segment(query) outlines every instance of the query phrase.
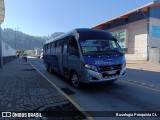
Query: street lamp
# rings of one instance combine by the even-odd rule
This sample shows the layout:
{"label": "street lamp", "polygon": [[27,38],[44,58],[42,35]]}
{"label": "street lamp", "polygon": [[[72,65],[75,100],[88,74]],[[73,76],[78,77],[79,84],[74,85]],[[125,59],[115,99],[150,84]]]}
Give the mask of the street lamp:
{"label": "street lamp", "polygon": [[0,68],[2,68],[3,64],[2,51],[2,44],[1,31],[1,23],[0,25]]}
{"label": "street lamp", "polygon": [[16,31],[20,28],[15,28],[15,51],[16,49]]}

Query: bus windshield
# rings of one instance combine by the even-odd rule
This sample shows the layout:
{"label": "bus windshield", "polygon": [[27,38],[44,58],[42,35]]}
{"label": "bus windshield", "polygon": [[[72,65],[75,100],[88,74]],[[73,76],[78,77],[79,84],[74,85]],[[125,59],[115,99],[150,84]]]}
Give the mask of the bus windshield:
{"label": "bus windshield", "polygon": [[111,52],[115,53],[119,52],[117,53],[122,53],[122,51],[120,47],[116,41],[112,40],[83,40],[85,41],[80,41],[80,44],[82,49],[83,55],[87,55],[100,54],[106,54]]}

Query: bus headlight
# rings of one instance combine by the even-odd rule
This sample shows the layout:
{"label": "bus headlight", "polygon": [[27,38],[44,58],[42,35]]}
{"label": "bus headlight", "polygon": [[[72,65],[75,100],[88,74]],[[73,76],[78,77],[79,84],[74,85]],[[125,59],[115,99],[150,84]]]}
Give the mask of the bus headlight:
{"label": "bus headlight", "polygon": [[126,68],[126,63],[125,61],[122,65],[122,70],[125,66]]}
{"label": "bus headlight", "polygon": [[91,70],[96,71],[97,71],[97,68],[95,66],[87,64],[85,64],[84,67]]}

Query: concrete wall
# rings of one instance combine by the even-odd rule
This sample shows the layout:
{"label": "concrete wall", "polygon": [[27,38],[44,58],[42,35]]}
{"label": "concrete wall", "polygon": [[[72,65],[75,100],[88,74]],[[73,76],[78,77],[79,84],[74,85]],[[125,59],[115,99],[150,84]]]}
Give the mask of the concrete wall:
{"label": "concrete wall", "polygon": [[[160,19],[156,18],[150,18],[150,43],[149,41],[150,46],[149,55],[150,61],[155,62],[160,62],[160,37],[154,37],[152,34],[152,26],[159,26],[160,28]],[[159,33],[160,35],[160,32]]]}
{"label": "concrete wall", "polygon": [[126,59],[137,60],[147,60],[147,23],[145,19],[141,20],[139,20],[135,22],[134,22],[121,26],[111,29],[107,30],[108,32],[112,32],[117,31],[121,29],[126,29],[126,48],[128,48],[128,52],[126,54]]}
{"label": "concrete wall", "polygon": [[149,57],[151,62],[160,63],[160,48],[152,48],[148,51],[150,52]]}
{"label": "concrete wall", "polygon": [[[154,18],[150,18],[150,46],[152,47],[156,47],[160,48],[160,36],[159,38],[157,37],[153,37],[152,34],[152,26],[159,26],[160,28],[160,19]],[[159,32],[159,34],[160,34],[160,33]]]}
{"label": "concrete wall", "polygon": [[8,45],[2,41],[2,54],[1,63],[1,67],[5,64],[15,59],[16,59],[16,51]]}
{"label": "concrete wall", "polygon": [[4,65],[13,60],[16,59],[16,56],[6,56],[2,58],[3,60],[3,65]]}
{"label": "concrete wall", "polygon": [[2,55],[3,57],[10,56],[16,56],[16,51],[8,45],[2,41]]}

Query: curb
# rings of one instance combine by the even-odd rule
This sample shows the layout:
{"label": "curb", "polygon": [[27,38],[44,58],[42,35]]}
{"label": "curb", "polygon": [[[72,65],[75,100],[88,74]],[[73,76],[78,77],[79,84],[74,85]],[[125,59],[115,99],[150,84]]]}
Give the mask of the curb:
{"label": "curb", "polygon": [[34,68],[35,68],[38,73],[48,81],[51,85],[63,95],[69,100],[67,101],[70,101],[73,105],[74,107],[75,105],[75,109],[76,108],[89,120],[96,120],[92,117],[90,117],[92,116],[88,113],[81,107],[69,96],[60,89],[57,85],[52,82],[45,76],[35,67],[28,61],[29,64]]}
{"label": "curb", "polygon": [[145,83],[141,82],[143,83],[136,81],[132,80],[129,80],[125,81],[120,81],[123,82],[134,85],[148,89],[158,92],[160,92],[160,90],[155,87],[157,86],[150,84]]}
{"label": "curb", "polygon": [[144,70],[154,72],[160,72],[160,70],[148,69],[144,68],[132,67],[125,67],[131,69]]}

